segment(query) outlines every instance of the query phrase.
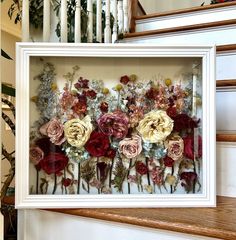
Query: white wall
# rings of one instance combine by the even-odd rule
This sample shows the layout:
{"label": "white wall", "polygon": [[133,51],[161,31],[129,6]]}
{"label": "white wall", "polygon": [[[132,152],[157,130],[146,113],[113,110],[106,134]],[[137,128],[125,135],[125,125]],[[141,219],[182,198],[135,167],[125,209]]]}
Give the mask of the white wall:
{"label": "white wall", "polygon": [[189,0],[139,0],[145,10],[147,14],[154,13],[169,11],[180,9],[193,7],[198,6],[200,6],[204,1],[205,3],[205,5],[210,4],[211,1],[209,0],[193,0],[195,1]]}

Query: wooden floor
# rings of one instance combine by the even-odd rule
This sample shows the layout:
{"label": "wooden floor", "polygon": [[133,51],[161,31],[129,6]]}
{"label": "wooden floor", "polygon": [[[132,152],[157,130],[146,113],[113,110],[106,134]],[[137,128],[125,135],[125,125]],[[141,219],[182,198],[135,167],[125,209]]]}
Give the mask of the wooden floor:
{"label": "wooden floor", "polygon": [[103,220],[129,224],[158,229],[166,230],[212,237],[223,239],[228,239],[232,240],[236,239],[236,198],[218,197],[217,200],[217,208],[184,208],[150,209],[79,209],[53,209],[52,211],[68,214],[92,218]]}

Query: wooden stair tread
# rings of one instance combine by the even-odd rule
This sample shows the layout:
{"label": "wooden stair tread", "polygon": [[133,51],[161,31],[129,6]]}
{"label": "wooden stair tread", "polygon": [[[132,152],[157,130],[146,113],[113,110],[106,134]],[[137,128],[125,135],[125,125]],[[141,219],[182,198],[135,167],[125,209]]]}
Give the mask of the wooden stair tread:
{"label": "wooden stair tread", "polygon": [[234,133],[217,133],[216,136],[216,141],[221,142],[236,142],[236,134]]}
{"label": "wooden stair tread", "polygon": [[217,80],[216,83],[216,87],[231,87],[236,86],[236,79],[229,79],[227,80]]}
{"label": "wooden stair tread", "polygon": [[50,209],[50,211],[73,215],[98,219],[103,220],[129,224],[158,229],[168,230],[173,231],[198,235],[226,239],[236,239],[236,198],[222,197],[217,197],[217,207],[215,208],[164,208],[148,208],[144,209],[140,208],[128,209],[122,208],[124,209]]}
{"label": "wooden stair tread", "polygon": [[169,33],[187,31],[201,29],[210,28],[214,27],[225,26],[236,25],[236,19],[229,19],[231,20],[218,21],[214,22],[197,24],[184,26],[180,26],[171,28],[160,29],[156,30],[151,30],[139,32],[128,33],[124,35],[124,38],[130,38],[147,36],[154,35],[165,34]]}
{"label": "wooden stair tread", "polygon": [[136,16],[135,18],[136,20],[140,20],[152,18],[156,18],[160,17],[169,16],[180,14],[190,13],[195,12],[207,10],[214,9],[212,10],[219,8],[232,6],[236,5],[236,2],[224,2],[226,3],[221,3],[217,4],[207,5],[195,7],[188,8],[176,10],[161,12],[163,13],[157,13],[149,14],[141,16]]}
{"label": "wooden stair tread", "polygon": [[231,51],[235,51],[236,49],[236,44],[230,44],[226,45],[220,45],[216,47],[216,51],[219,53],[222,52]]}

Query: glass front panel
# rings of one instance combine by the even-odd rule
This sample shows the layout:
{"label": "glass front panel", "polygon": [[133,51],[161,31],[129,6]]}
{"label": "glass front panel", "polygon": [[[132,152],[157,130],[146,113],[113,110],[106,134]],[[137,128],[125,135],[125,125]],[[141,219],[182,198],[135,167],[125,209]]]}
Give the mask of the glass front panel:
{"label": "glass front panel", "polygon": [[173,58],[169,57],[159,58],[84,57],[30,57],[30,157],[29,162],[30,166],[29,189],[31,194],[179,194],[191,193],[202,194],[202,103],[201,58]]}

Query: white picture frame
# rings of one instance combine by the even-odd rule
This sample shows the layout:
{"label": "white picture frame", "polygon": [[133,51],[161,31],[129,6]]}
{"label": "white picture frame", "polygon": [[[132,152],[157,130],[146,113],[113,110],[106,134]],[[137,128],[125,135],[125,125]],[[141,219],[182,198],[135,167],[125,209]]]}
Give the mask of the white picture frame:
{"label": "white picture frame", "polygon": [[[17,209],[28,208],[83,208],[87,207],[94,208],[130,208],[139,207],[143,208],[150,207],[212,207],[216,206],[215,147],[215,76],[215,46],[167,46],[151,44],[79,44],[47,43],[17,43],[16,48],[16,189],[15,204]],[[133,57],[144,58],[152,57],[165,58],[200,58],[202,63],[201,69],[202,79],[202,143],[202,192],[194,194],[159,194],[155,195],[151,194],[130,194],[92,195],[52,195],[30,194],[29,171],[29,134],[30,122],[29,118],[30,112],[30,74],[30,62],[32,57],[98,57],[102,58],[111,57],[118,58],[122,57],[127,58]]]}

